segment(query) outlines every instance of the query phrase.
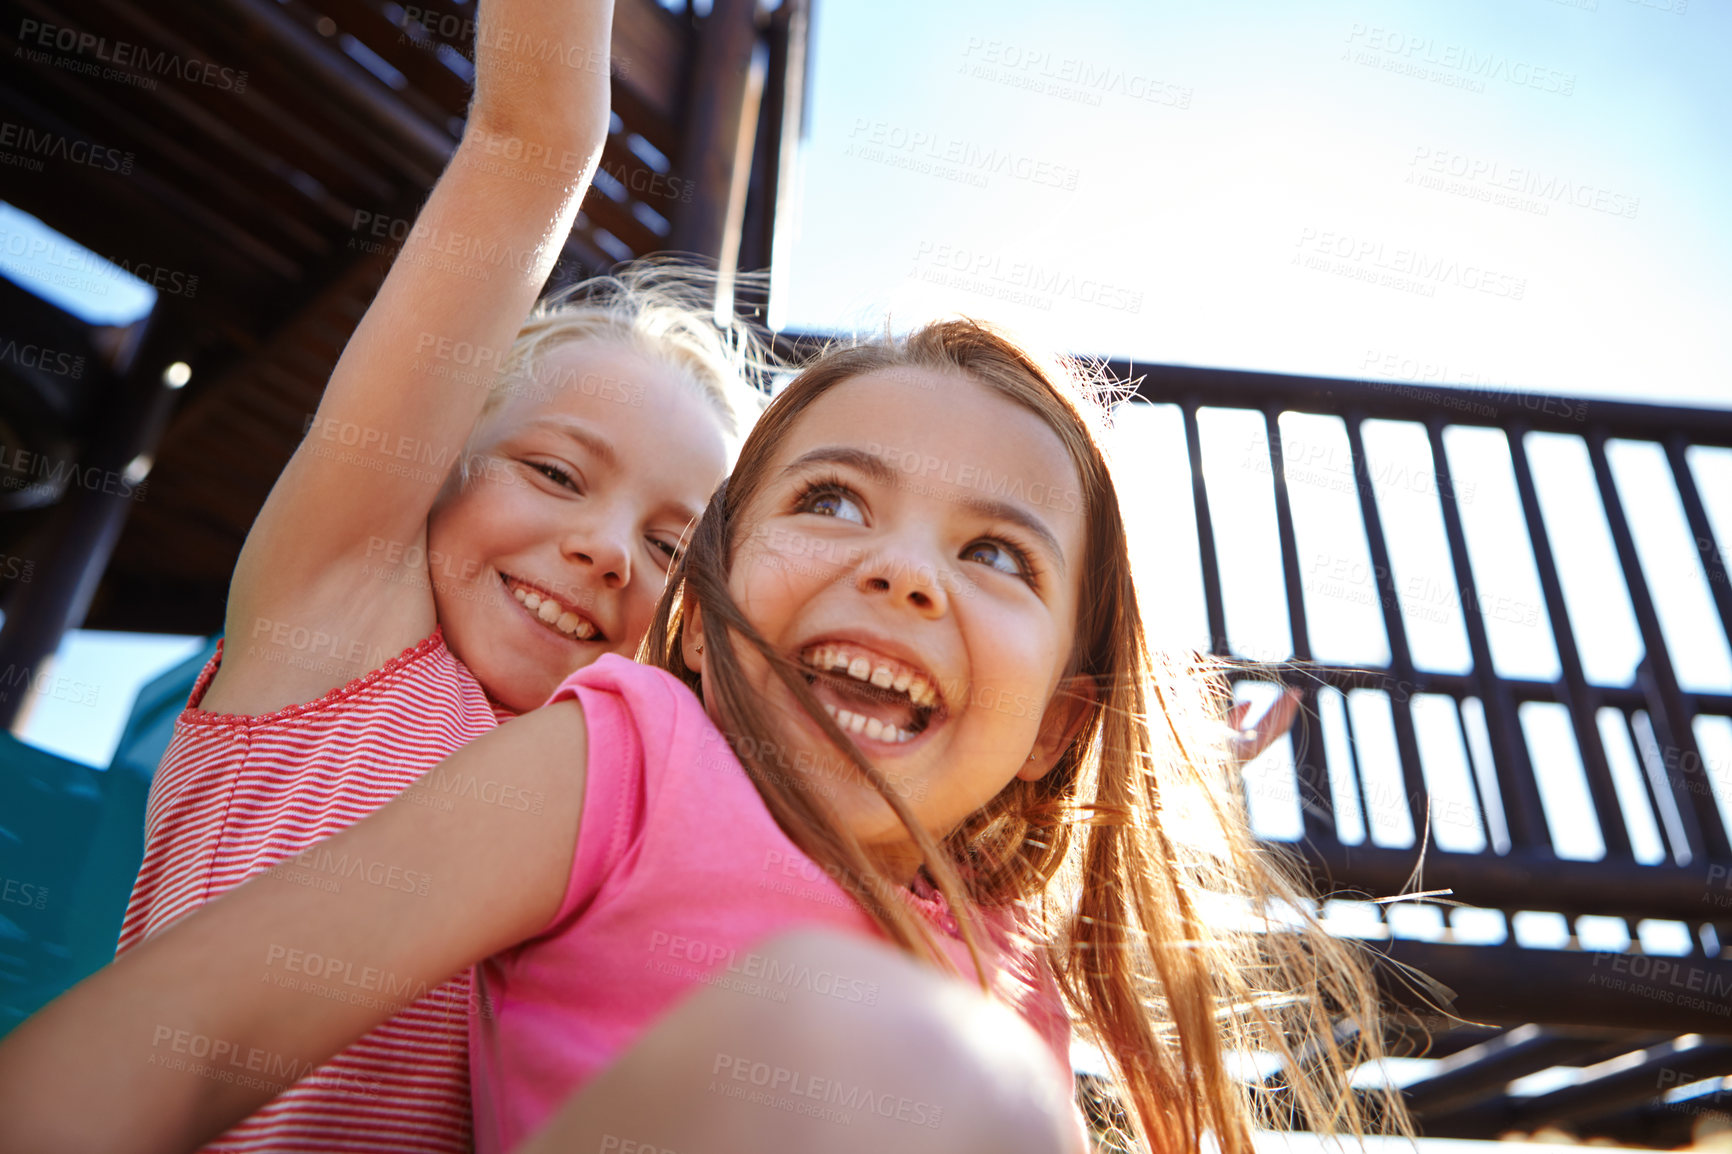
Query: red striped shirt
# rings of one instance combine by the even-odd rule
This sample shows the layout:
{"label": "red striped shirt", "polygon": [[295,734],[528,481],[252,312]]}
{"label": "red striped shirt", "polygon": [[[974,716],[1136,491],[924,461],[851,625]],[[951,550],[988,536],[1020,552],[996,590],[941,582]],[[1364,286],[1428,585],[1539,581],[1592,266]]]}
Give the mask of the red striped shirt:
{"label": "red striped shirt", "polygon": [[[398,795],[433,765],[512,715],[493,706],[472,674],[447,648],[438,630],[379,669],[314,701],[256,717],[208,713],[196,708],[222,660],[221,646],[200,675],[152,783],[147,810],[145,852],[118,943],[122,953],[212,898],[362,819]],[[363,1151],[463,1152],[471,1148],[467,1037],[470,979],[467,973],[438,987],[277,1096],[269,1105],[204,1148],[210,1152]],[[334,969],[308,996],[375,997],[390,1003],[402,1000],[377,978]],[[329,889],[363,873],[367,865],[311,856],[296,882]],[[251,1069],[236,1056],[232,1074],[283,1084],[301,1072],[268,1063]],[[309,985],[304,962],[283,980]]]}

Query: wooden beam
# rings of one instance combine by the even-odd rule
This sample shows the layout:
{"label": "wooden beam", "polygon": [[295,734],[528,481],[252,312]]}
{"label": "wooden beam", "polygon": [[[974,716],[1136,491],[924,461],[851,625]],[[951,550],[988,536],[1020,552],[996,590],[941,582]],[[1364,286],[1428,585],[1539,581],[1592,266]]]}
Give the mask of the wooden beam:
{"label": "wooden beam", "polygon": [[[1521,909],[1699,921],[1713,912],[1710,901],[1716,894],[1732,895],[1725,883],[1732,875],[1732,867],[1700,860],[1687,866],[1560,860],[1546,853],[1513,851],[1508,854],[1446,852],[1429,846],[1422,862],[1424,888],[1452,890],[1451,901],[1497,910],[1518,902]],[[1379,899],[1401,894],[1419,861],[1418,849],[1401,850],[1318,842],[1297,847],[1320,894],[1352,897],[1342,890],[1357,891]]]}
{"label": "wooden beam", "polygon": [[30,701],[31,685],[44,674],[66,631],[81,625],[133,504],[139,479],[128,470],[135,457],[154,452],[176,395],[161,373],[176,348],[171,320],[160,315],[142,330],[140,343],[117,369],[123,385],[105,420],[74,460],[55,462],[57,474],[70,467],[70,477],[48,524],[34,581],[14,588],[0,635],[0,665],[5,671],[5,684],[0,687],[0,727],[9,728]]}
{"label": "wooden beam", "polygon": [[691,85],[686,99],[686,137],[679,159],[682,172],[695,182],[695,196],[675,220],[671,248],[715,260],[722,252],[743,110],[747,99],[754,47],[757,43],[756,0],[717,0],[701,24]]}
{"label": "wooden beam", "polygon": [[1507,1084],[1519,1078],[1557,1065],[1587,1066],[1664,1041],[1646,1032],[1610,1039],[1597,1032],[1574,1030],[1547,1030],[1529,1023],[1445,1059],[1430,1075],[1402,1089],[1410,1109],[1424,1117],[1439,1117],[1501,1094]]}
{"label": "wooden beam", "polygon": [[1378,977],[1393,1000],[1412,1007],[1422,1001],[1402,967],[1411,967],[1455,993],[1449,1011],[1470,1022],[1513,1027],[1529,1023],[1543,1026],[1732,1035],[1732,961],[1691,956],[1675,957],[1640,954],[1454,945],[1398,939],[1379,947]]}
{"label": "wooden beam", "polygon": [[1531,1132],[1550,1125],[1576,1131],[1592,1130],[1592,1122],[1659,1099],[1669,1087],[1732,1071],[1732,1046],[1723,1042],[1682,1038],[1647,1049],[1638,1062],[1624,1063],[1586,1077],[1580,1082],[1529,1098],[1501,1098],[1438,1120],[1427,1126],[1427,1132],[1441,1136],[1489,1138],[1511,1130]]}

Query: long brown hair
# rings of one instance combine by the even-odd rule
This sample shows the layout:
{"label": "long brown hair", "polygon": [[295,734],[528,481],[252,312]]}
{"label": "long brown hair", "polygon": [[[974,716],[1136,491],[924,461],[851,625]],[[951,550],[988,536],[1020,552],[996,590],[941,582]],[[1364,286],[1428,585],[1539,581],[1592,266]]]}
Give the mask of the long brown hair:
{"label": "long brown hair", "polygon": [[[892,894],[900,887],[790,769],[777,728],[742,673],[738,645],[759,652],[847,760],[894,808],[954,911],[984,984],[978,909],[1013,909],[1022,932],[1046,952],[1079,1030],[1108,1056],[1123,1104],[1121,1141],[1168,1154],[1196,1151],[1209,1132],[1227,1154],[1248,1154],[1258,1121],[1364,1133],[1373,1118],[1406,1129],[1399,1095],[1387,1090],[1373,1108],[1348,1086],[1355,1066],[1382,1058],[1378,997],[1356,948],[1326,933],[1291,869],[1251,835],[1221,719],[1218,670],[1200,659],[1160,660],[1147,647],[1116,490],[1101,445],[1100,386],[1077,366],[1047,363],[985,324],[961,320],[930,324],[909,336],[826,350],[765,411],[742,450],[735,473],[710,502],[646,638],[642,657],[680,677],[701,696],[705,684],[682,660],[682,604],[696,604],[704,620],[707,689],[717,723],[785,833],[857,898],[893,942],[942,966],[928,925]],[[1082,728],[1051,770],[1037,781],[1016,780],[940,842],[922,828],[907,803],[822,710],[793,659],[766,644],[726,592],[747,509],[781,443],[802,414],[834,386],[864,374],[896,369],[962,373],[1041,417],[1062,442],[1081,479],[1086,530],[1076,640],[1067,682],[1084,699]],[[1230,1058],[1259,1051],[1279,1057],[1285,1070],[1277,1089],[1256,1091],[1230,1067]]]}

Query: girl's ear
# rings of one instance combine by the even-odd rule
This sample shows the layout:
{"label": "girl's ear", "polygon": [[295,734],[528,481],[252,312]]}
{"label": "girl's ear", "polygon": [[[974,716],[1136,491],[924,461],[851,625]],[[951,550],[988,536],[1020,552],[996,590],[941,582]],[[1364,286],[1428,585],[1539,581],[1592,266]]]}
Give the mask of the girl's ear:
{"label": "girl's ear", "polygon": [[681,616],[681,658],[688,669],[702,677],[704,673],[704,634],[701,612],[695,598],[690,595],[689,588],[682,597]]}
{"label": "girl's ear", "polygon": [[1047,706],[1035,744],[1016,776],[1025,780],[1037,780],[1045,776],[1070,747],[1098,704],[1097,691],[1092,678],[1082,675],[1073,675],[1063,679]]}

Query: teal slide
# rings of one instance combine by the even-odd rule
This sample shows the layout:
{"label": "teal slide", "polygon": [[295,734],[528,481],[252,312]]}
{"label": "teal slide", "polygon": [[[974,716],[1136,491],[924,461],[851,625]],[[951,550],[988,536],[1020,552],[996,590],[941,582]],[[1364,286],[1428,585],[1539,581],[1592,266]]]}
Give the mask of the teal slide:
{"label": "teal slide", "polygon": [[142,856],[145,809],[150,781],[198,675],[216,648],[214,637],[197,653],[140,689],[112,763],[106,772],[67,760],[0,733],[0,1037],[73,984],[112,960],[124,912]]}

